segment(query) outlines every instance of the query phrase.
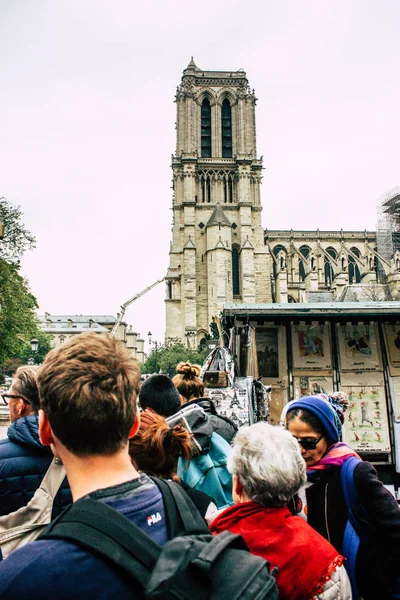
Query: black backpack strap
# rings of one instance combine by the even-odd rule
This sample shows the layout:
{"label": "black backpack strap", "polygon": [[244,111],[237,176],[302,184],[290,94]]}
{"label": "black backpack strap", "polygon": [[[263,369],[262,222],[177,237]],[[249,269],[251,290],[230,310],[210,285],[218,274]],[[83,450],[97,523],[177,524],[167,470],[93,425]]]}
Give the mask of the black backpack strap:
{"label": "black backpack strap", "polygon": [[163,498],[167,521],[167,526],[169,535],[169,539],[182,535],[201,534],[210,534],[209,528],[192,501],[180,485],[174,482],[162,479],[152,478],[160,490]]}
{"label": "black backpack strap", "polygon": [[86,549],[122,570],[137,581],[144,589],[161,550],[160,546],[122,514],[100,501],[85,499],[74,503],[45,528],[38,539],[60,539],[68,541]]}

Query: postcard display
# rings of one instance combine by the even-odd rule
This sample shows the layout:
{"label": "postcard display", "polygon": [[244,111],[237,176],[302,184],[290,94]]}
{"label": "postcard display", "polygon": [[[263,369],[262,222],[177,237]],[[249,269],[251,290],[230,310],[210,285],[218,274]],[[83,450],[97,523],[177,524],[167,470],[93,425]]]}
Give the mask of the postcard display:
{"label": "postcard display", "polygon": [[390,375],[391,377],[391,389],[393,409],[396,422],[400,422],[400,323],[395,323],[391,324],[384,324],[383,328]]}
{"label": "postcard display", "polygon": [[272,424],[278,424],[283,407],[287,403],[288,397],[288,382],[287,359],[286,330],[285,326],[270,325],[268,326],[259,326],[256,330],[256,339],[257,357],[259,369],[259,374],[264,384],[272,386],[269,421]]}
{"label": "postcard display", "polygon": [[330,325],[326,323],[322,324],[315,322],[308,324],[302,323],[292,325],[292,344],[294,387],[294,398],[299,398],[303,396],[323,393],[327,394],[333,392],[333,376],[331,354],[330,331]]}
{"label": "postcard display", "polygon": [[347,393],[349,398],[349,407],[345,417],[343,429],[343,441],[350,445],[354,450],[366,453],[387,453],[391,451],[388,424],[388,417],[383,368],[380,348],[378,326],[372,322],[368,324],[360,323],[350,323],[336,326],[339,352],[340,382],[340,389]]}

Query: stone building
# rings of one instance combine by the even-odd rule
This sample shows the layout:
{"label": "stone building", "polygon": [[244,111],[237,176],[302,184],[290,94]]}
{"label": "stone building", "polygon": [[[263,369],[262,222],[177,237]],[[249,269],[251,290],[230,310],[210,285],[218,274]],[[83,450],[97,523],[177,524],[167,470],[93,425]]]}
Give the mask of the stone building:
{"label": "stone building", "polygon": [[[112,330],[116,321],[115,317],[111,315],[52,315],[46,312],[44,316],[39,316],[42,330],[50,335],[52,339],[52,347],[57,347],[63,344],[69,340],[74,336],[84,332],[105,333]],[[132,326],[128,327],[125,322],[121,322],[116,333],[116,335],[141,363],[145,361],[144,341],[137,332],[133,331]]]}
{"label": "stone building", "polygon": [[177,119],[176,126],[176,150],[172,158],[173,184],[173,224],[169,267],[166,279],[166,338],[182,339],[190,346],[196,346],[207,332],[213,316],[220,313],[225,302],[258,303],[281,302],[306,302],[324,292],[324,300],[364,299],[368,300],[397,299],[399,295],[400,267],[400,245],[380,254],[376,233],[368,231],[264,231],[261,224],[262,207],[260,193],[262,158],[257,155],[255,116],[256,98],[244,71],[202,71],[192,60],[183,72],[181,83],[176,90]]}

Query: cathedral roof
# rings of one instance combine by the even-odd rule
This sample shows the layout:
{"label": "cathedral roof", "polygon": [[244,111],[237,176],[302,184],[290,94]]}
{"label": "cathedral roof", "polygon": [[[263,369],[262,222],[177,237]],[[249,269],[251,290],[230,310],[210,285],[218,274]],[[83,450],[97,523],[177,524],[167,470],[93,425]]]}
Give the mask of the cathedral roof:
{"label": "cathedral roof", "polygon": [[231,224],[224,211],[220,204],[217,204],[217,205],[212,214],[207,224],[207,227],[218,224],[226,225],[230,227],[231,227]]}

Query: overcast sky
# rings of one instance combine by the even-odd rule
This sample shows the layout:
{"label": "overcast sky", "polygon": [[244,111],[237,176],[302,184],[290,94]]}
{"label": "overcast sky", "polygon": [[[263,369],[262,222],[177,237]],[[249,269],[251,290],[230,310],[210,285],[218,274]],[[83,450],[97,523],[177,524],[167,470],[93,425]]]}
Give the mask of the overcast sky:
{"label": "overcast sky", "polygon": [[[166,273],[171,232],[171,156],[175,148],[175,89],[192,54],[201,70],[245,70],[257,96],[258,155],[263,155],[265,168],[262,188],[263,226],[272,229],[375,229],[377,197],[400,183],[399,160],[400,126],[400,0],[157,0],[0,0],[0,195],[22,208],[26,225],[37,236],[37,249],[24,256],[23,269],[39,302],[41,314],[116,314],[119,305]],[[165,327],[164,290],[163,283],[127,309],[126,320],[144,337],[152,329],[154,339],[163,340]]]}

